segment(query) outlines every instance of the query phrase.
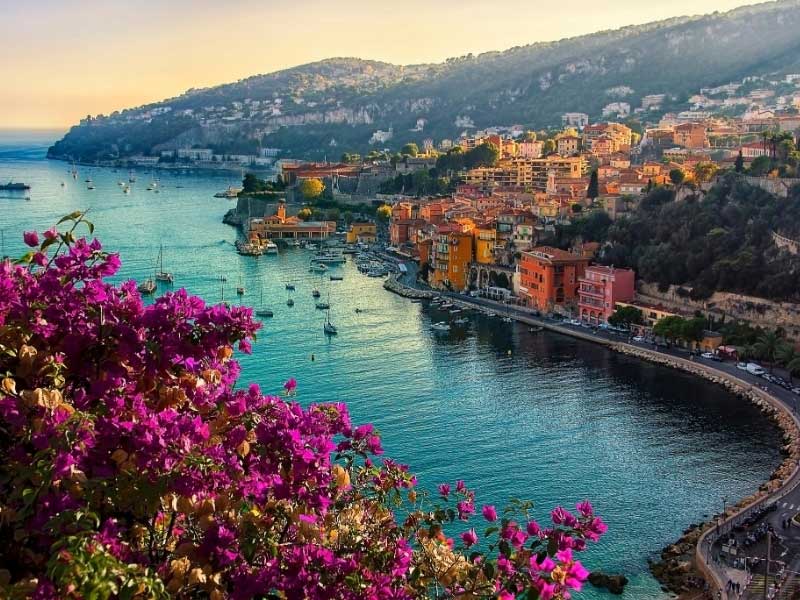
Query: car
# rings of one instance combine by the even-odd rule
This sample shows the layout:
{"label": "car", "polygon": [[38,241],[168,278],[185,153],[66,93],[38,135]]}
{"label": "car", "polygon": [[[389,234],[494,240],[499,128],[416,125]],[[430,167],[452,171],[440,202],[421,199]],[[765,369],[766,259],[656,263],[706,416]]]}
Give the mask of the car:
{"label": "car", "polygon": [[755,363],[748,363],[746,369],[750,374],[758,376],[765,374],[764,369],[759,365]]}
{"label": "car", "polygon": [[634,336],[633,339],[633,341],[639,343],[643,343],[645,340],[645,338],[641,336]]}
{"label": "car", "polygon": [[794,394],[799,395],[800,395],[800,387],[795,387],[791,390]]}
{"label": "car", "polygon": [[702,358],[714,361],[720,361],[721,359],[715,354],[711,352],[703,352],[701,355]]}
{"label": "car", "polygon": [[570,319],[569,322],[569,324],[575,326],[579,326],[581,325],[581,321],[576,319]]}
{"label": "car", "polygon": [[748,370],[748,366],[747,363],[743,362],[739,362],[736,364],[736,368],[741,370],[746,371]]}

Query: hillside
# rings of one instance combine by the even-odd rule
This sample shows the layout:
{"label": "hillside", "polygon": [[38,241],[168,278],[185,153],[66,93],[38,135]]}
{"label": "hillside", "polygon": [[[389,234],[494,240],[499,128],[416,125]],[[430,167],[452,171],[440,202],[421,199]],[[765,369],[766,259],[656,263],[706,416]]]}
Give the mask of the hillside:
{"label": "hillside", "polygon": [[[180,97],[82,122],[51,148],[50,156],[89,160],[114,158],[184,146],[209,146],[226,153],[247,153],[261,146],[280,148],[287,155],[313,157],[415,141],[455,137],[468,128],[518,124],[535,129],[557,124],[565,111],[587,112],[596,120],[606,104],[620,100],[637,107],[644,95],[668,93],[665,108],[679,107],[701,87],[725,84],[747,76],[800,71],[800,0],[784,0],[699,17],[686,17],[480,55],[455,58],[439,64],[403,66],[351,58],[331,59],[208,89],[190,90]],[[375,131],[394,129],[392,141],[370,140]]]}

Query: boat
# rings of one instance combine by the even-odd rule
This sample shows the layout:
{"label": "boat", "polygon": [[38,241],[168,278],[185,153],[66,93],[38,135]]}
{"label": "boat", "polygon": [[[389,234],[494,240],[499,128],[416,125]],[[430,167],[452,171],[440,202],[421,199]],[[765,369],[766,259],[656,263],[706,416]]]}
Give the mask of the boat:
{"label": "boat", "polygon": [[273,317],[273,311],[269,309],[263,308],[263,286],[261,292],[261,296],[260,303],[261,307],[255,311],[255,315],[261,317]]}
{"label": "boat", "polygon": [[286,283],[285,285],[285,289],[287,290],[294,291],[295,289],[295,284],[291,283]]}
{"label": "boat", "polygon": [[312,297],[317,298],[321,297],[320,296],[320,294],[319,290],[315,289],[312,292]]}
{"label": "boat", "polygon": [[235,245],[236,249],[239,254],[245,256],[259,256],[263,253],[261,249],[258,245],[247,242],[240,240],[236,240]]}
{"label": "boat", "polygon": [[133,172],[134,171],[129,171],[129,182],[133,183],[134,182],[136,181],[136,177]]}
{"label": "boat", "polygon": [[510,317],[503,317],[502,320],[505,323],[512,323],[515,321]]}
{"label": "boat", "polygon": [[215,198],[219,198],[236,199],[238,195],[242,190],[241,188],[237,188],[233,186],[230,186],[224,191],[213,194]]}
{"label": "boat", "polygon": [[312,263],[309,269],[310,271],[319,273],[323,273],[327,271],[327,268],[325,264]]}
{"label": "boat", "polygon": [[137,286],[138,291],[142,294],[148,295],[152,295],[156,290],[156,283],[152,278],[148,278]]}
{"label": "boat", "polygon": [[337,329],[330,320],[330,310],[328,310],[325,323],[323,328],[326,335],[337,335],[338,331]]}
{"label": "boat", "polygon": [[273,242],[268,240],[265,247],[265,253],[268,254],[278,254],[278,246]]}
{"label": "boat", "polygon": [[540,332],[544,330],[545,329],[541,326],[535,326],[529,328],[529,332],[534,333]]}
{"label": "boat", "polygon": [[90,177],[84,180],[86,181],[84,182],[88,183],[92,183],[92,179]]}
{"label": "boat", "polygon": [[118,186],[123,187],[121,186],[125,186],[125,182],[121,180],[119,181],[118,182]]}
{"label": "boat", "polygon": [[431,325],[431,329],[435,331],[439,331],[444,332],[450,331],[450,325],[445,322],[438,322]]}
{"label": "boat", "polygon": [[325,310],[329,309],[331,305],[327,302],[323,301],[320,301],[315,304],[316,309]]}
{"label": "boat", "polygon": [[448,310],[452,308],[454,308],[454,304],[446,302],[440,305],[440,308],[444,310]]}
{"label": "boat", "polygon": [[246,291],[244,286],[238,286],[236,290],[237,295],[242,296],[245,294],[245,290]]}
{"label": "boat", "polygon": [[343,280],[343,276],[335,275],[331,275],[330,278],[331,281],[341,281]]}
{"label": "boat", "polygon": [[61,187],[65,187],[65,183],[63,180],[60,184]]}
{"label": "boat", "polygon": [[126,184],[123,188],[123,193],[128,194],[130,194],[130,187],[127,185]]}
{"label": "boat", "polygon": [[6,184],[0,184],[0,191],[25,191],[30,189],[30,185],[24,183],[18,182],[14,182],[10,181]]}
{"label": "boat", "polygon": [[465,317],[461,317],[454,320],[453,323],[459,325],[463,325],[469,323],[469,319]]}
{"label": "boat", "polygon": [[94,190],[96,189],[94,185],[90,183],[87,187],[88,190]]}
{"label": "boat", "polygon": [[315,262],[323,264],[341,264],[346,262],[346,259],[343,254],[339,253],[329,252],[321,252],[317,254],[312,258],[312,262]]}
{"label": "boat", "polygon": [[163,264],[163,243],[160,247],[158,259],[159,265],[159,271],[155,275],[155,280],[165,282],[170,284],[174,282],[174,277],[172,273],[164,271]]}

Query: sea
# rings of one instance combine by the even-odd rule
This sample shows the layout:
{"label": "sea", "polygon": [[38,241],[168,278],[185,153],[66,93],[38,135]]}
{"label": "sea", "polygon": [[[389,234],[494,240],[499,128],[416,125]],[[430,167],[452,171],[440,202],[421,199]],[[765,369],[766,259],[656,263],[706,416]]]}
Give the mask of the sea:
{"label": "sea", "polygon": [[[232,202],[212,195],[238,182],[240,173],[225,174],[137,170],[130,195],[118,184],[129,181],[128,170],[79,166],[77,180],[70,175],[71,164],[45,159],[46,148],[61,132],[0,131],[0,181],[21,181],[32,185],[27,193],[0,192],[0,255],[23,255],[22,231],[47,228],[72,210],[87,210],[105,247],[120,254],[123,265],[117,281],[152,277],[161,246],[165,269],[175,274],[174,286],[159,284],[158,294],[182,287],[212,303],[224,300],[274,310],[274,318],[265,319],[252,354],[238,357],[243,367],[241,383],[257,382],[266,392],[279,392],[290,377],[297,379],[299,403],[336,401],[348,403],[354,423],[373,423],[383,436],[386,455],[411,466],[423,488],[432,490],[441,482],[462,479],[476,491],[478,504],[504,505],[510,497],[534,500],[536,515],[545,520],[552,507],[590,499],[610,527],[605,537],[582,556],[588,568],[628,576],[627,597],[647,600],[667,597],[649,573],[647,561],[677,539],[688,526],[720,512],[724,505],[754,492],[780,462],[778,431],[756,409],[717,386],[673,370],[614,353],[603,347],[550,332],[531,333],[526,326],[470,314],[468,326],[447,333],[433,332],[430,325],[449,316],[429,306],[412,303],[383,289],[382,280],[361,275],[351,261],[330,271],[343,276],[342,282],[308,271],[310,251],[299,248],[283,250],[276,256],[244,257],[234,252],[237,230],[221,222]],[[338,336],[323,335],[324,312],[316,309],[311,293],[316,287],[329,302]],[[607,596],[588,585],[576,597],[589,600]],[[159,193],[145,190],[157,178]],[[239,285],[247,290],[240,298],[234,291]]]}

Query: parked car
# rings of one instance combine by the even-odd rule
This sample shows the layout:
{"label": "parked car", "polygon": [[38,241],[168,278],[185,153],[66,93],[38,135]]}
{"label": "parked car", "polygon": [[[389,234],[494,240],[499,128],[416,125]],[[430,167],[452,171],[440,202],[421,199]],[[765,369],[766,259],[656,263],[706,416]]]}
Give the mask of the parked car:
{"label": "parked car", "polygon": [[575,326],[581,326],[582,322],[579,320],[575,319],[571,319],[570,321],[569,319],[569,324]]}
{"label": "parked car", "polygon": [[634,336],[633,339],[633,341],[639,343],[643,343],[645,340],[645,338],[641,336]]}
{"label": "parked car", "polygon": [[765,374],[765,370],[759,365],[755,363],[747,363],[746,369],[749,373],[757,376],[761,376]]}
{"label": "parked car", "polygon": [[720,361],[721,359],[715,354],[711,352],[703,352],[701,355],[702,358],[714,361]]}
{"label": "parked car", "polygon": [[737,369],[744,370],[742,371],[747,371],[748,369],[748,364],[745,362],[738,362],[736,365]]}
{"label": "parked car", "polygon": [[794,394],[799,395],[800,395],[800,387],[795,387],[791,390]]}

